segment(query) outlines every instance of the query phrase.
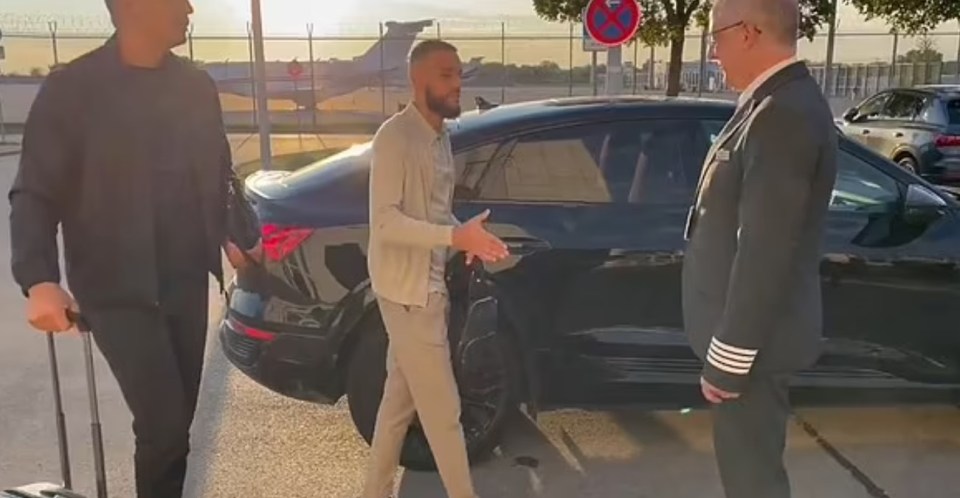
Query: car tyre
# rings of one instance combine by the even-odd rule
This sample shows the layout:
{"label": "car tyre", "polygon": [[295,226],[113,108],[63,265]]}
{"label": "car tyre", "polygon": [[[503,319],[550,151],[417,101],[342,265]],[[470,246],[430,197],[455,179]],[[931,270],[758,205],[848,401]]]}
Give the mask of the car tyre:
{"label": "car tyre", "polygon": [[[494,358],[484,358],[485,375],[499,376],[503,381],[497,393],[483,400],[483,404],[468,401],[468,396],[461,385],[462,412],[461,421],[467,444],[468,457],[472,465],[486,459],[498,444],[505,424],[517,411],[517,404],[515,395],[519,369],[519,364],[513,342],[506,334],[499,332],[493,335],[496,341],[486,353]],[[360,329],[362,334],[349,360],[346,383],[347,399],[351,417],[358,432],[367,444],[371,444],[386,377],[386,357],[388,341],[382,318],[376,311]],[[435,471],[437,467],[425,435],[417,417],[413,419],[402,447],[400,464],[407,469],[418,471]],[[490,368],[497,363],[500,368]]]}
{"label": "car tyre", "polygon": [[918,173],[918,161],[908,154],[903,154],[898,156],[895,162],[901,167],[912,173]]}

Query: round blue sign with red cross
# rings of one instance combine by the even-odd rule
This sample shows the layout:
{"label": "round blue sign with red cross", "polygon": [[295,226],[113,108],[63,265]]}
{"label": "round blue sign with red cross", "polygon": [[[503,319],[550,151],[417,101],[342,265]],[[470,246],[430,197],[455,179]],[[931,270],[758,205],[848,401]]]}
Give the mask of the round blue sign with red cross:
{"label": "round blue sign with red cross", "polygon": [[623,44],[633,38],[642,21],[642,12],[636,0],[591,0],[586,10],[584,24],[591,37],[599,43],[608,46],[615,46]]}

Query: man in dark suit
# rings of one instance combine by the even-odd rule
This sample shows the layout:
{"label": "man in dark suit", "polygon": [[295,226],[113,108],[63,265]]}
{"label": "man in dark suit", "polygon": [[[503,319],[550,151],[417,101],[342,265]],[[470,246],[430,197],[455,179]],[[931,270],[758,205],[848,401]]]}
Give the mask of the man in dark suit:
{"label": "man in dark suit", "polygon": [[787,381],[791,373],[813,364],[820,353],[821,303],[819,271],[820,243],[836,173],[837,138],[830,107],[804,64],[795,60],[799,14],[796,0],[719,0],[712,11],[711,47],[724,69],[729,86],[742,91],[737,110],[708,153],[687,227],[688,245],[683,274],[684,321],[694,350],[704,361],[701,383],[703,394],[713,407],[715,452],[727,498],[789,498],[790,485],[783,462],[789,406]]}

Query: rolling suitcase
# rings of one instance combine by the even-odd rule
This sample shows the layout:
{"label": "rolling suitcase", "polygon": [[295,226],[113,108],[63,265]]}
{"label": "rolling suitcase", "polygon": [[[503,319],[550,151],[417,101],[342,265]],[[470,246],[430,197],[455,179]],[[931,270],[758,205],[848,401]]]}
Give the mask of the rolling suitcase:
{"label": "rolling suitcase", "polygon": [[[63,412],[57,359],[53,333],[47,333],[47,339],[53,386],[62,479],[62,485],[47,483],[37,483],[0,491],[0,498],[87,498],[71,490],[72,482],[64,414]],[[98,406],[90,329],[79,314],[68,312],[68,317],[77,327],[82,337],[90,409],[95,465],[97,498],[107,498],[104,456]]]}

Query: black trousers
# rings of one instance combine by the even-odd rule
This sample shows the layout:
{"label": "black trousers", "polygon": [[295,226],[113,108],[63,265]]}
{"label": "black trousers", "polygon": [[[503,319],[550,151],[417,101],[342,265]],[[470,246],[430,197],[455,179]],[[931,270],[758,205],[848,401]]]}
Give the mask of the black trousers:
{"label": "black trousers", "polygon": [[752,379],[748,389],[736,400],[724,402],[713,407],[714,443],[718,467],[726,498],[790,498],[790,485],[783,458],[786,443],[787,423],[791,412],[788,396],[788,375],[762,376]]}
{"label": "black trousers", "polygon": [[133,429],[135,437],[135,473],[138,498],[181,498],[189,449],[189,431],[193,420],[199,392],[208,321],[208,289],[206,284],[191,283],[173,288],[159,307],[131,307],[84,310],[96,342],[111,368],[133,417]]}

